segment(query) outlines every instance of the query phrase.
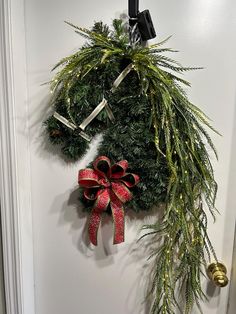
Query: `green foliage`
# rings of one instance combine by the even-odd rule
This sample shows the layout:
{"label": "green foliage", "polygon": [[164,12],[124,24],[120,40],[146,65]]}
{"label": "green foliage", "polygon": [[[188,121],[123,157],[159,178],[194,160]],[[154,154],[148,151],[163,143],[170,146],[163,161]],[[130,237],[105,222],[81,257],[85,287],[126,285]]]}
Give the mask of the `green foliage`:
{"label": "green foliage", "polygon": [[[197,107],[189,101],[181,85],[187,86],[191,85],[179,75],[195,68],[186,68],[162,53],[173,53],[171,48],[161,48],[166,41],[147,47],[129,45],[129,37],[124,24],[119,20],[114,20],[112,29],[100,22],[96,23],[91,31],[70,24],[77,33],[88,39],[87,43],[74,54],[61,60],[53,69],[60,68],[50,84],[52,93],[52,103],[56,111],[78,127],[105,96],[115,116],[115,123],[111,123],[104,110],[86,127],[86,133],[92,136],[102,132],[103,140],[99,147],[98,155],[106,155],[114,162],[124,159],[128,159],[131,171],[140,175],[141,182],[133,190],[134,198],[127,206],[134,211],[148,210],[159,204],[165,204],[162,220],[144,227],[149,237],[157,243],[157,248],[151,252],[150,262],[154,260],[152,287],[149,296],[153,299],[152,313],[175,313],[175,309],[179,307],[177,291],[185,289],[184,300],[186,313],[190,313],[194,303],[205,298],[201,288],[201,269],[212,255],[217,259],[207,234],[207,219],[203,204],[215,218],[215,201],[217,186],[207,148],[211,148],[216,156],[216,150],[205,128],[212,128],[206,115]],[[51,116],[45,123],[51,142],[60,145],[66,157],[73,160],[80,158],[87,150],[88,144],[79,134],[78,130],[72,131]],[[113,82],[125,67],[132,62],[134,68],[115,91],[111,92]],[[92,204],[85,202],[85,207],[91,210]]]}

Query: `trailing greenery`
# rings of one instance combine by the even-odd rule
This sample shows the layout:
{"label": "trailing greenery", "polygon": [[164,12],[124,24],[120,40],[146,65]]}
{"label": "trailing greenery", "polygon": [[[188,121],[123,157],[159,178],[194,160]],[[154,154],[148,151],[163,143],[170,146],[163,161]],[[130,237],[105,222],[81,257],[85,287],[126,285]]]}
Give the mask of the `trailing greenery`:
{"label": "trailing greenery", "polygon": [[[154,241],[157,247],[151,252],[150,261],[154,266],[150,277],[152,284],[148,297],[152,300],[152,313],[176,313],[176,308],[180,307],[178,291],[184,289],[184,307],[180,312],[190,313],[193,305],[205,297],[201,287],[201,269],[212,255],[217,259],[207,234],[207,217],[203,206],[215,217],[215,201],[217,189],[208,149],[212,149],[217,158],[216,150],[206,129],[212,129],[207,116],[196,106],[189,101],[182,86],[191,86],[180,76],[183,72],[194,69],[183,67],[177,62],[162,54],[174,52],[169,48],[162,48],[166,41],[146,47],[139,45],[130,45],[127,29],[121,20],[114,20],[112,29],[100,22],[95,24],[91,31],[70,24],[76,32],[87,39],[86,44],[74,54],[61,60],[53,69],[60,69],[50,83],[52,94],[52,105],[57,112],[77,126],[86,118],[105,96],[115,117],[115,122],[111,123],[104,109],[87,127],[85,132],[91,136],[103,132],[103,139],[98,150],[98,155],[106,155],[114,162],[123,159],[128,159],[131,171],[140,175],[140,183],[132,190],[134,196],[128,207],[134,211],[149,210],[160,203],[164,205],[163,217],[155,223],[144,227],[146,236],[150,236],[150,243]],[[73,131],[52,116],[44,123],[52,143],[61,145],[62,151],[68,159],[77,160],[86,152],[89,143],[80,136],[78,130]],[[114,81],[129,63],[134,67],[113,93],[111,89]],[[85,207],[91,209],[92,204],[84,202]]]}

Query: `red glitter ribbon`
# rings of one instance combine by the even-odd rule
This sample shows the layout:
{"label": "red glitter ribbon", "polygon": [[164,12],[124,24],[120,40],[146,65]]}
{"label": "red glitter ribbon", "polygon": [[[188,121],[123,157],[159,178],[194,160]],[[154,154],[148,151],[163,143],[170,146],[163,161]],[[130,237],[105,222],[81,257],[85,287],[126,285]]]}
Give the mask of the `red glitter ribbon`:
{"label": "red glitter ribbon", "polygon": [[136,185],[139,181],[139,176],[131,173],[127,173],[128,165],[128,161],[123,160],[111,166],[110,159],[105,156],[100,156],[94,161],[93,165],[94,169],[87,168],[79,171],[78,182],[80,186],[84,188],[84,195],[86,199],[95,201],[92,211],[89,224],[89,234],[90,240],[96,247],[97,243],[97,234],[101,219],[102,212],[107,210],[110,204],[114,222],[114,244],[118,244],[124,241],[124,213],[123,204],[132,199],[132,194],[129,189]]}

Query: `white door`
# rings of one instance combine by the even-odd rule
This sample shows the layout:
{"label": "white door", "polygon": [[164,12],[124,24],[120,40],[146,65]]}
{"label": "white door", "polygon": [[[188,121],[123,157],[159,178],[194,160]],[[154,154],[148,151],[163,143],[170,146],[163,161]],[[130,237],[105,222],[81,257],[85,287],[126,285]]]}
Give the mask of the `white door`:
{"label": "white door", "polygon": [[[0,257],[0,313],[5,314],[5,301],[4,284],[3,268],[3,264],[2,247],[2,243],[1,234],[2,230],[1,228],[1,224],[0,225]],[[1,223],[1,219],[0,218],[0,223]]]}
{"label": "white door", "polygon": [[[46,144],[42,135],[42,122],[47,116],[49,90],[47,86],[40,86],[51,78],[50,69],[58,60],[72,52],[83,43],[82,39],[62,22],[66,20],[81,26],[90,27],[96,19],[109,23],[114,18],[127,11],[127,0],[116,1],[112,0],[87,1],[77,0],[32,0],[18,1],[10,1],[12,8],[13,48],[21,50],[19,52],[13,49],[15,68],[22,72],[15,73],[16,94],[21,98],[15,99],[14,123],[17,132],[16,151],[18,170],[18,186],[21,204],[29,204],[18,212],[22,229],[23,255],[22,259],[24,283],[22,295],[26,306],[21,314],[32,314],[34,294],[35,314],[148,314],[143,303],[145,278],[142,277],[145,260],[135,249],[138,230],[143,223],[141,219],[126,223],[126,243],[120,246],[113,246],[110,235],[112,226],[111,222],[105,224],[99,234],[101,244],[94,250],[88,249],[84,240],[86,229],[86,216],[77,214],[76,205],[77,171],[94,158],[96,152],[95,147],[81,160],[73,164],[67,164]],[[140,2],[140,9],[150,9],[157,34],[157,41],[173,35],[168,45],[173,48],[182,51],[175,56],[185,66],[204,66],[204,70],[190,73],[185,77],[193,83],[189,94],[194,103],[198,104],[214,120],[214,125],[223,136],[213,136],[219,155],[219,162],[214,163],[216,178],[219,184],[217,207],[221,213],[215,224],[209,220],[209,233],[219,258],[231,272],[236,205],[235,197],[236,175],[235,161],[236,153],[235,144],[236,138],[236,39],[236,2],[232,0],[171,0],[161,1],[148,0]],[[214,290],[205,279],[205,290],[209,297],[209,303],[203,304],[203,314],[227,314],[228,288]],[[29,289],[34,274],[34,293]],[[29,255],[33,247],[33,262]],[[26,103],[19,102],[18,99],[27,99]],[[25,277],[28,267],[31,273]],[[29,129],[28,140],[24,137]]]}

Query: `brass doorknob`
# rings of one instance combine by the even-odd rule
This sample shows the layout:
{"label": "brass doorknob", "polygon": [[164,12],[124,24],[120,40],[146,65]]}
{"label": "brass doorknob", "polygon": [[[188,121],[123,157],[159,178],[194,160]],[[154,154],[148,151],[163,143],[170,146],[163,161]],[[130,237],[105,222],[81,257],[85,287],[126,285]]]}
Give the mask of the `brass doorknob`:
{"label": "brass doorknob", "polygon": [[216,286],[223,287],[227,286],[228,282],[229,282],[227,275],[226,277],[227,271],[226,266],[223,264],[218,262],[214,262],[209,265],[207,269],[207,274],[209,278]]}

